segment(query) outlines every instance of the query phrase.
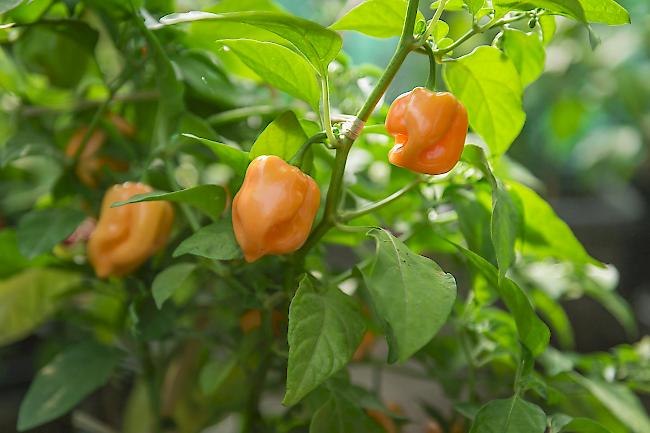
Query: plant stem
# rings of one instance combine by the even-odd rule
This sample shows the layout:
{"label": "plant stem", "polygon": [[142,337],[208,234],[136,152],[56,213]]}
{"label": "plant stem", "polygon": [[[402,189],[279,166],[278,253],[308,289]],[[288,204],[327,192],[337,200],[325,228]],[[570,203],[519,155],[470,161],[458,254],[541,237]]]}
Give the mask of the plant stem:
{"label": "plant stem", "polygon": [[493,28],[498,27],[518,21],[529,16],[528,12],[523,14],[519,14],[509,18],[502,18],[498,20],[493,20],[482,26],[475,26],[456,40],[450,45],[442,49],[438,49],[434,50],[435,56],[441,56],[453,50],[475,35],[483,33]]}
{"label": "plant stem", "polygon": [[426,44],[428,39],[432,35],[433,31],[443,12],[447,2],[447,0],[441,0],[426,30],[421,39],[422,44]]}
{"label": "plant stem", "polygon": [[429,65],[429,75],[425,86],[428,90],[435,91],[436,83],[436,64],[435,55],[432,48],[427,41],[422,45],[428,55]]}
{"label": "plant stem", "polygon": [[322,107],[321,111],[322,115],[321,118],[321,122],[331,146],[338,147],[338,139],[334,135],[332,130],[330,109],[329,92],[329,82],[327,74],[327,71],[324,71],[320,81],[321,83],[321,101]]}
{"label": "plant stem", "polygon": [[[342,194],[345,168],[348,156],[354,141],[345,136],[338,144],[323,216],[321,220],[297,254],[296,258],[302,260],[310,250],[336,223],[338,207]],[[414,37],[413,32],[419,4],[419,0],[409,0],[404,25],[398,46],[386,69],[356,116],[361,122],[366,122],[401,66],[408,54],[413,48]],[[329,107],[327,107],[328,112],[323,114],[329,119]],[[328,101],[328,97],[323,94],[323,99]],[[324,108],[330,104],[323,104]]]}
{"label": "plant stem", "polygon": [[313,143],[323,143],[327,138],[326,132],[320,132],[309,138],[300,148],[296,153],[289,161],[289,163],[296,166],[301,167],[303,162],[304,156]]}
{"label": "plant stem", "polygon": [[215,126],[237,122],[245,119],[251,116],[260,116],[277,114],[289,108],[290,107],[281,107],[269,105],[259,105],[261,106],[243,107],[234,109],[218,113],[208,118],[207,122],[213,126]]}
{"label": "plant stem", "polygon": [[420,176],[410,182],[399,190],[379,201],[370,204],[359,209],[344,212],[340,215],[339,220],[345,222],[359,217],[375,211],[388,205],[400,198],[412,190],[425,180]]}

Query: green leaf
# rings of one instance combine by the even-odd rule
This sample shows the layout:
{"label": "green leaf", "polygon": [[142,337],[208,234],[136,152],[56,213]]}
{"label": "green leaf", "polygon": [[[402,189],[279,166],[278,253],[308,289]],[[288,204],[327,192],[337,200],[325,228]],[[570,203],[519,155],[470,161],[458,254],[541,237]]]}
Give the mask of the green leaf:
{"label": "green leaf", "polygon": [[307,138],[295,114],[291,111],[287,111],[279,116],[265,128],[265,130],[260,134],[250,150],[250,158],[253,159],[262,155],[275,155],[287,161],[291,159],[305,142]]}
{"label": "green leaf", "polygon": [[527,402],[520,398],[512,397],[512,398],[501,400],[493,400],[482,407],[476,416],[469,433],[544,433],[546,429],[546,416],[543,410],[534,404]]}
{"label": "green leaf", "polygon": [[567,16],[584,23],[586,22],[585,12],[579,0],[493,0],[493,5],[496,10],[498,15],[502,15],[509,11],[516,10],[526,11],[538,8],[543,8],[550,12]]}
{"label": "green leaf", "polygon": [[66,349],[58,355],[38,372],[21,404],[18,419],[18,431],[25,431],[59,417],[72,409],[92,392],[105,384],[118,364],[120,356],[115,350],[94,342],[86,342]]}
{"label": "green leaf", "polygon": [[358,346],[365,331],[365,322],[357,305],[346,295],[337,288],[318,290],[307,275],[301,281],[298,289],[291,303],[289,314],[289,329],[288,333],[289,351],[286,391],[283,404],[293,405],[348,363]]}
{"label": "green leaf", "polygon": [[579,0],[580,4],[581,4],[588,22],[597,23],[602,23],[610,25],[623,25],[631,23],[628,12],[614,0]]}
{"label": "green leaf", "polygon": [[342,43],[341,37],[334,31],[321,26],[314,22],[286,14],[262,11],[240,12],[217,14],[193,11],[188,13],[174,14],[164,17],[160,21],[162,25],[171,25],[199,21],[216,21],[237,22],[252,25],[269,31],[285,39],[294,45],[323,76],[326,72],[328,64],[334,59],[341,49]]}
{"label": "green leaf", "polygon": [[180,288],[195,269],[196,265],[192,263],[180,263],[171,266],[159,273],[155,278],[152,284],[152,294],[157,307],[161,309],[165,301],[171,297],[178,288]]}
{"label": "green leaf", "polygon": [[281,45],[270,42],[262,42],[250,39],[227,39],[218,42],[236,54],[240,60],[271,85],[299,99],[306,101],[313,109],[318,110],[320,90],[315,70],[304,58],[293,51]]}
{"label": "green leaf", "polygon": [[491,222],[491,236],[495,251],[499,270],[499,282],[505,277],[507,271],[515,260],[515,244],[521,225],[521,216],[518,209],[509,193],[505,189],[503,185],[499,184],[493,190],[493,210]]}
{"label": "green leaf", "polygon": [[601,380],[587,378],[576,373],[571,376],[585,388],[610,411],[619,420],[630,429],[632,433],[650,433],[650,420],[645,409],[635,394],[625,386],[621,384],[605,382]]}
{"label": "green leaf", "polygon": [[80,274],[67,271],[43,268],[32,268],[24,271],[0,282],[0,345],[5,345],[21,339],[29,335],[32,331],[46,320],[58,309],[60,298],[65,292],[77,286],[81,280]]}
{"label": "green leaf", "polygon": [[592,282],[584,284],[584,292],[597,301],[613,315],[616,319],[624,328],[626,332],[629,336],[636,336],[638,332],[637,324],[634,312],[628,302],[614,290],[610,290],[606,288],[600,287]]}
{"label": "green leaf", "polygon": [[366,0],[355,7],[329,27],[335,30],[352,30],[360,32],[373,37],[384,38],[399,36],[402,30],[406,14],[407,6],[407,2],[403,0]]}
{"label": "green leaf", "polygon": [[113,203],[110,207],[116,207],[136,203],[154,201],[165,201],[188,204],[193,206],[200,210],[214,220],[218,219],[225,208],[226,202],[226,193],[222,186],[205,184],[178,191],[171,192],[155,191],[147,193],[134,195],[127,200]]}
{"label": "green leaf", "polygon": [[455,94],[466,107],[471,127],[483,137],[493,154],[501,154],[506,151],[522,129],[526,117],[522,107],[522,98],[523,90],[519,76],[516,69],[510,60],[499,50],[493,47],[482,46],[475,49],[472,53],[445,64],[443,68],[444,78],[451,92]]}
{"label": "green leaf", "polygon": [[25,1],[26,0],[0,0],[0,14],[3,14],[15,8]]}
{"label": "green leaf", "polygon": [[249,153],[226,144],[203,138],[190,134],[182,134],[183,136],[197,140],[212,150],[219,159],[221,163],[228,165],[238,174],[243,176],[250,162]]}
{"label": "green leaf", "polygon": [[549,418],[549,433],[611,433],[609,430],[597,422],[587,418],[576,418],[563,414],[555,414]]}
{"label": "green leaf", "polygon": [[49,252],[60,242],[66,239],[81,223],[86,217],[85,213],[73,208],[52,208],[38,211],[33,211],[25,215],[19,222],[16,233],[19,250],[24,257],[31,259],[43,253]]}
{"label": "green leaf", "polygon": [[373,263],[369,268],[361,270],[371,296],[374,307],[381,319],[385,321],[386,333],[389,344],[389,362],[399,361],[403,362],[428,343],[445,323],[452,309],[456,296],[456,284],[452,275],[444,272],[434,261],[411,252],[402,242],[383,229],[371,229],[368,235],[376,239],[377,247]]}
{"label": "green leaf", "polygon": [[497,289],[499,295],[514,318],[519,336],[520,340],[529,351],[535,356],[541,354],[548,345],[550,338],[550,331],[544,322],[537,316],[529,299],[524,291],[512,280],[505,277],[499,285],[497,269],[493,265],[477,254],[458,245],[455,246],[481,274],[485,277],[490,285]]}
{"label": "green leaf", "polygon": [[243,255],[236,241],[232,227],[231,221],[227,219],[223,219],[204,227],[183,241],[176,249],[173,254],[173,258],[186,254],[191,254],[215,260],[230,260],[242,258]]}
{"label": "green leaf", "polygon": [[585,264],[589,263],[602,266],[598,261],[589,256],[566,223],[560,219],[548,203],[532,190],[524,185],[511,181],[508,185],[521,202],[524,216],[524,240],[522,248],[524,254],[531,253],[540,258],[552,257],[557,259],[570,261],[577,264]]}
{"label": "green leaf", "polygon": [[525,33],[519,30],[513,29],[507,29],[503,31],[503,50],[513,63],[517,70],[521,78],[524,87],[537,80],[544,70],[545,60],[545,50],[538,34],[534,33]]}
{"label": "green leaf", "polygon": [[206,56],[195,53],[192,53],[181,56],[173,57],[173,62],[179,69],[184,81],[192,92],[192,96],[222,105],[231,106],[236,104],[237,89],[229,80],[224,71],[210,59]]}

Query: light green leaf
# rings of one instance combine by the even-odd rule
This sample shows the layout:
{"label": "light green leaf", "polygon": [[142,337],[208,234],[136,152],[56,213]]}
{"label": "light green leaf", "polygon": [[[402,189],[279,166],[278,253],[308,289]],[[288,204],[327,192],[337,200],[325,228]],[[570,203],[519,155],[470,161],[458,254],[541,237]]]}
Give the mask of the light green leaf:
{"label": "light green leaf", "polygon": [[549,418],[549,433],[610,433],[609,430],[597,422],[587,418],[576,418],[563,414],[555,414]]}
{"label": "light green leaf", "polygon": [[258,137],[251,149],[249,154],[251,159],[264,155],[275,155],[287,161],[291,159],[305,142],[307,138],[297,118],[293,112],[287,111],[279,116],[265,128],[265,129]]}
{"label": "light green leaf", "polygon": [[197,140],[212,150],[222,163],[229,166],[239,175],[243,176],[250,161],[249,153],[229,145],[204,138],[203,138],[190,134],[182,134],[183,136]]}
{"label": "light green leaf", "polygon": [[79,274],[67,271],[43,268],[32,268],[24,271],[0,282],[0,345],[5,345],[24,338],[53,314],[59,306],[60,297],[67,291],[74,288],[80,283],[81,279]]}
{"label": "light green leaf", "polygon": [[18,420],[18,431],[24,431],[59,417],[72,409],[92,392],[106,383],[120,360],[120,356],[115,350],[94,342],[86,342],[66,349],[58,355],[38,372],[21,404]]}
{"label": "light green leaf", "polygon": [[348,363],[358,346],[365,330],[365,322],[357,305],[346,295],[337,288],[318,290],[306,275],[301,281],[298,289],[291,303],[289,314],[289,329],[288,333],[289,351],[286,391],[283,404],[293,405]]}
{"label": "light green leaf", "polygon": [[378,315],[385,322],[386,332],[389,344],[389,362],[399,361],[403,362],[428,343],[445,323],[452,309],[456,296],[456,284],[452,275],[444,272],[434,261],[411,252],[402,242],[383,229],[375,228],[367,234],[377,240],[376,254],[370,267],[362,269],[362,273]]}
{"label": "light green leaf", "polygon": [[602,23],[612,25],[623,25],[631,23],[628,12],[614,0],[579,0],[580,4],[581,4],[588,22],[597,23]]}
{"label": "light green leaf", "polygon": [[208,216],[215,220],[219,217],[225,208],[226,200],[226,194],[224,188],[219,186],[205,184],[178,191],[170,192],[155,191],[147,193],[134,195],[127,200],[113,203],[110,207],[116,207],[136,203],[154,201],[165,201],[188,204],[193,206],[200,210]]}
{"label": "light green leaf", "polygon": [[485,4],[485,0],[463,0],[469,11],[472,15],[476,15],[481,9],[484,5]]}
{"label": "light green leaf", "polygon": [[235,105],[237,92],[236,88],[228,79],[228,77],[221,68],[208,57],[193,53],[173,57],[173,62],[178,68],[183,78],[183,80],[191,91],[193,96],[221,105]]}
{"label": "light green leaf", "polygon": [[196,268],[196,265],[192,263],[180,263],[171,266],[159,273],[155,278],[152,284],[152,295],[158,309],[161,309],[165,301],[171,297],[177,289],[181,287],[187,279]]}
{"label": "light green leaf", "polygon": [[215,260],[230,260],[242,258],[243,256],[235,238],[231,221],[227,219],[223,219],[204,227],[183,241],[176,249],[173,254],[173,257],[178,257],[184,254],[191,254]]}
{"label": "light green leaf", "polygon": [[531,189],[516,182],[512,181],[508,183],[513,193],[517,195],[522,204],[524,221],[524,241],[521,246],[524,254],[533,254],[540,258],[552,257],[557,259],[570,261],[577,264],[585,264],[589,263],[602,266],[600,262],[590,257],[566,223],[562,221],[547,202]]}
{"label": "light green leaf", "polygon": [[314,22],[286,14],[262,11],[240,12],[217,14],[193,11],[185,13],[168,15],[160,20],[162,25],[171,25],[199,21],[214,21],[237,22],[252,25],[269,31],[285,39],[294,45],[310,62],[322,74],[326,73],[328,64],[334,59],[341,49],[342,41],[339,35],[334,31],[321,26]]}
{"label": "light green leaf", "polygon": [[513,29],[507,29],[503,31],[503,49],[506,54],[511,60],[516,68],[521,78],[524,87],[537,80],[544,70],[545,60],[545,51],[542,42],[537,33],[525,33],[519,30]]}
{"label": "light green leaf", "polygon": [[519,76],[516,69],[510,60],[499,50],[493,47],[480,46],[471,53],[456,60],[445,64],[443,68],[444,78],[451,92],[455,94],[466,107],[471,127],[484,138],[493,154],[502,154],[507,150],[522,129],[525,119],[525,114],[522,108],[522,96],[523,90]]}
{"label": "light green leaf", "polygon": [[493,265],[477,254],[458,245],[455,247],[466,257],[473,267],[481,273],[486,279],[490,285],[497,289],[499,295],[514,318],[519,336],[520,340],[529,351],[535,356],[541,354],[546,348],[550,340],[550,332],[547,326],[536,314],[531,303],[526,294],[515,282],[505,277],[499,285],[497,269]]}
{"label": "light green leaf", "polygon": [[512,397],[512,398],[501,400],[493,400],[482,407],[476,416],[469,433],[544,433],[546,429],[546,416],[543,410],[534,404],[527,402],[520,398]]}
{"label": "light green leaf", "polygon": [[25,215],[20,221],[18,225],[16,234],[20,253],[26,258],[31,259],[43,253],[49,252],[60,242],[66,239],[81,223],[87,216],[79,210],[72,208],[51,208],[38,211],[33,211]]}
{"label": "light green leaf", "polygon": [[406,15],[407,6],[407,2],[403,0],[367,0],[352,9],[342,17],[335,23],[329,27],[334,30],[354,30],[374,37],[383,38],[400,36]]}
{"label": "light green leaf", "polygon": [[610,411],[617,418],[625,425],[630,428],[632,433],[650,433],[650,420],[643,406],[636,395],[632,391],[622,384],[604,382],[603,380],[590,379],[575,373],[572,376],[577,382],[585,388]]}
{"label": "light green leaf", "polygon": [[309,103],[311,107],[317,110],[320,96],[319,86],[316,71],[304,58],[293,51],[281,45],[270,42],[262,42],[250,39],[226,39],[218,42],[237,55],[239,59],[263,79],[275,87]]}

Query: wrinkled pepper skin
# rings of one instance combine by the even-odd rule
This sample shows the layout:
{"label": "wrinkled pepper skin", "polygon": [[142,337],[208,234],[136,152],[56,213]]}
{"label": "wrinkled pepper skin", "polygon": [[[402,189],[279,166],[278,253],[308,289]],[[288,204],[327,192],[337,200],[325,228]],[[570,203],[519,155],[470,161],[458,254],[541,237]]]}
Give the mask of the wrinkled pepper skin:
{"label": "wrinkled pepper skin", "polygon": [[174,218],[174,212],[172,207],[168,202],[160,201],[138,203],[112,208],[114,202],[126,200],[134,195],[151,192],[152,188],[141,183],[126,182],[112,187],[104,194],[99,220],[95,229],[91,235],[87,246],[88,256],[97,276],[101,278],[112,276],[121,277],[133,271],[164,246],[168,238]]}
{"label": "wrinkled pepper skin", "polygon": [[234,233],[247,261],[252,262],[268,254],[280,255],[294,252],[303,245],[309,234],[320,203],[320,193],[317,183],[299,169],[289,164],[277,156],[264,156],[256,157],[249,166],[242,186],[234,198],[232,212]]}
{"label": "wrinkled pepper skin", "polygon": [[390,106],[385,123],[388,133],[395,137],[395,146],[389,151],[389,161],[393,164],[419,173],[432,175],[445,173],[451,170],[459,160],[463,149],[468,127],[468,119],[466,109],[455,96],[447,92],[435,92],[419,87],[399,96]]}

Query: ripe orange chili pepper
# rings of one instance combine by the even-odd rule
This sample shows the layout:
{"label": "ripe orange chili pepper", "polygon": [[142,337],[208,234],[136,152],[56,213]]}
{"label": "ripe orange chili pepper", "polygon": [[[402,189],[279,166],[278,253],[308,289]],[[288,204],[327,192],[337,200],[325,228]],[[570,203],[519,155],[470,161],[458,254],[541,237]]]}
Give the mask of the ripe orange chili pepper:
{"label": "ripe orange chili pepper", "polygon": [[[104,165],[114,171],[125,171],[129,168],[125,162],[105,157],[98,156],[106,140],[106,134],[103,130],[97,129],[92,132],[79,157],[75,172],[81,181],[89,187],[93,188],[97,186],[97,174],[101,172]],[[78,129],[71,137],[69,141],[65,152],[67,156],[71,158],[75,156],[89,128],[84,126]],[[115,114],[111,113],[107,117],[120,133],[129,138],[135,134],[135,128],[123,118]]]}
{"label": "ripe orange chili pepper", "polygon": [[267,254],[286,254],[297,250],[303,245],[309,234],[320,203],[320,191],[315,181],[296,167],[289,164],[277,156],[264,156],[256,157],[249,166],[242,186],[234,198],[232,210],[234,233],[247,261],[252,262]]}
{"label": "ripe orange chili pepper", "polygon": [[400,95],[391,105],[387,115],[385,124],[388,133],[395,137],[395,146],[389,151],[389,160],[392,164],[425,174],[441,174],[450,171],[460,159],[466,137],[468,125],[467,113],[463,105],[457,100],[455,96],[447,92],[434,92],[421,87],[417,87],[411,91]]}
{"label": "ripe orange chili pepper", "polygon": [[151,192],[152,188],[141,183],[126,182],[120,185],[115,185],[106,192],[103,199],[99,220],[95,229],[91,235],[87,246],[89,259],[98,277],[103,278],[110,276],[123,276],[133,271],[165,245],[170,232],[174,216],[173,208],[168,202],[160,201],[138,203],[112,208],[114,202],[126,200],[134,195]]}

